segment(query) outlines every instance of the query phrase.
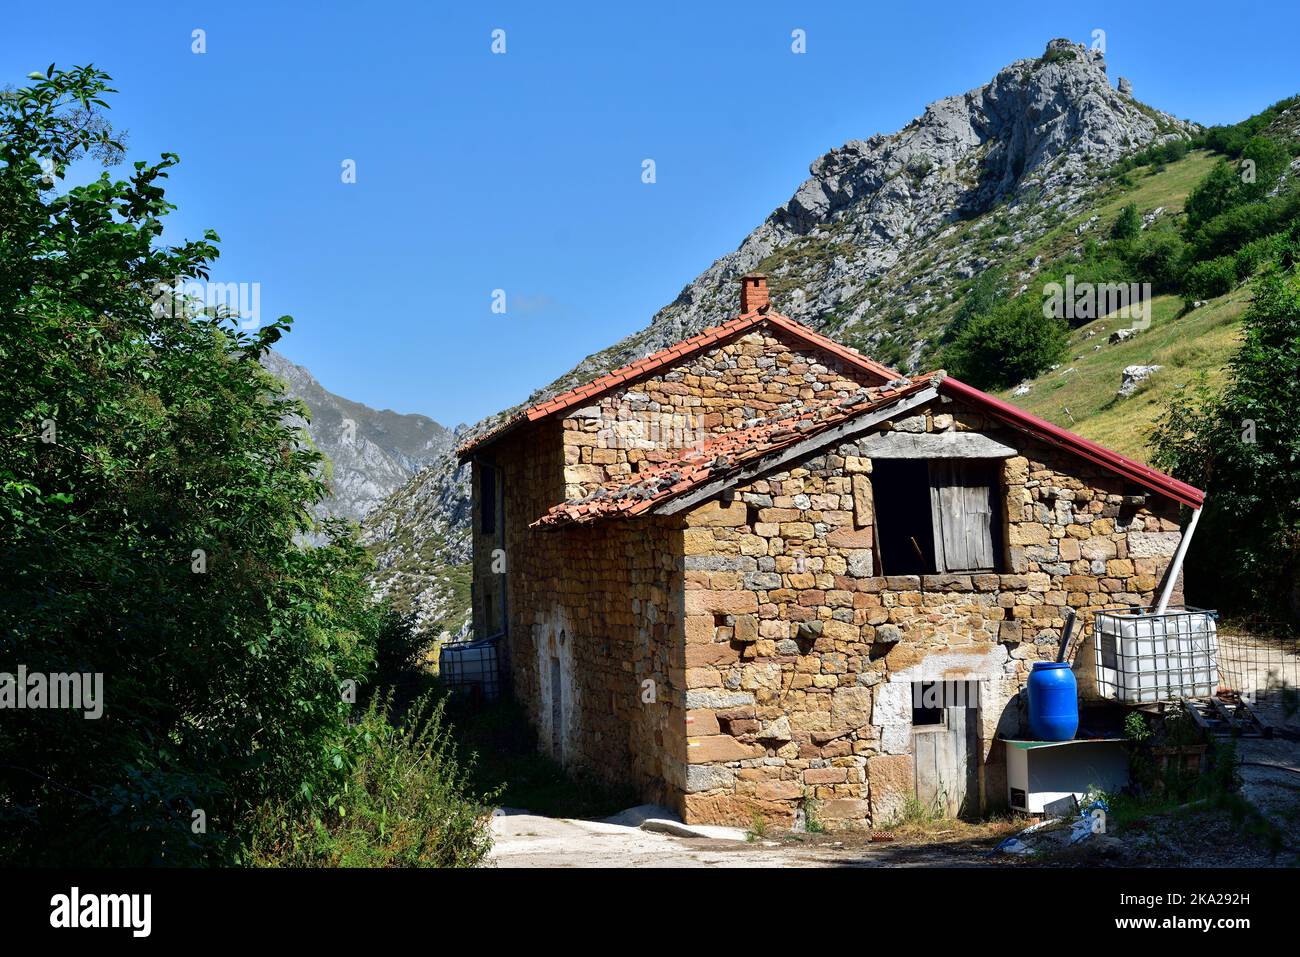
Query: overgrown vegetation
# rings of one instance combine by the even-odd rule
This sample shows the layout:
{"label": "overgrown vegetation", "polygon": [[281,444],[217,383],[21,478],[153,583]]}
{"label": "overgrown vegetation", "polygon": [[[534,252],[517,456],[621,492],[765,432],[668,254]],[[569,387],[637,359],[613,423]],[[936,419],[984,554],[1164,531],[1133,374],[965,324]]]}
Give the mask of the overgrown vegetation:
{"label": "overgrown vegetation", "polygon": [[820,817],[821,802],[806,791],[801,807],[804,813],[804,828],[809,833],[818,834],[825,832],[825,826]]}
{"label": "overgrown vegetation", "polygon": [[[172,297],[177,282],[207,281],[218,253],[216,233],[174,246],[160,242],[169,211],[162,184],[179,157],[136,163],[124,180],[108,176],[60,192],[69,165],[82,157],[112,158],[122,151],[104,117],[110,77],[90,66],[64,71],[51,68],[0,99],[0,402],[5,424],[0,457],[0,673],[102,675],[102,716],[94,721],[72,708],[7,709],[0,733],[0,862],[7,864],[451,863],[474,863],[486,848],[484,812],[440,741],[439,709],[400,725],[377,700],[359,715],[357,702],[408,664],[413,652],[402,623],[372,601],[364,552],[341,523],[312,528],[309,510],[323,495],[316,454],[285,418],[306,412],[257,361],[291,326],[289,316],[251,332],[234,317]],[[268,808],[285,815],[281,842],[268,839]],[[299,548],[294,537],[316,529],[326,534],[322,547]]]}
{"label": "overgrown vegetation", "polygon": [[[1234,829],[1244,834],[1260,838],[1275,855],[1284,843],[1284,834],[1241,794],[1236,747],[1232,740],[1205,742],[1192,719],[1181,711],[1154,718],[1134,711],[1126,719],[1125,732],[1129,740],[1131,788],[1115,793],[1090,792],[1083,802],[1085,807],[1098,797],[1106,802],[1106,831],[1123,837],[1126,832],[1143,829],[1156,819],[1225,811]],[[1185,763],[1184,757],[1202,750],[1205,766]]]}
{"label": "overgrown vegetation", "polygon": [[[1151,294],[1173,293],[1181,296],[1188,306],[1229,293],[1279,255],[1300,223],[1300,191],[1282,181],[1298,146],[1266,134],[1270,123],[1300,99],[1292,98],[1234,126],[1213,128],[1194,140],[1177,139],[1151,146],[1117,165],[1113,172],[1123,185],[1132,187],[1132,173],[1147,165],[1161,170],[1165,163],[1180,161],[1193,146],[1214,149],[1223,156],[1188,194],[1180,226],[1170,219],[1147,224],[1133,201],[1120,208],[1104,244],[1091,240],[1040,271],[1034,288],[1025,290],[1009,302],[989,295],[1002,278],[970,284],[949,325],[941,362],[958,376],[986,388],[1002,387],[1039,375],[1063,357],[1061,320],[1077,325],[1100,317],[1097,310],[1063,314],[1044,307],[1043,292],[1051,283],[1100,286],[1150,284]],[[1047,317],[1039,321],[1031,308],[1042,308]]]}
{"label": "overgrown vegetation", "polygon": [[[475,866],[491,847],[482,804],[468,797],[471,789],[444,720],[444,701],[420,700],[399,725],[391,720],[389,700],[374,698],[360,719],[349,727],[338,749],[344,771],[341,785],[322,802],[307,795],[287,803],[267,803],[255,813],[247,858],[254,864],[268,866],[427,867]],[[484,800],[494,800],[495,792],[484,795]]]}
{"label": "overgrown vegetation", "polygon": [[1254,300],[1243,316],[1243,341],[1230,363],[1228,384],[1218,392],[1201,383],[1178,391],[1159,419],[1152,438],[1156,465],[1207,491],[1207,499],[1197,534],[1199,546],[1188,555],[1189,574],[1213,581],[1220,604],[1229,609],[1300,619],[1300,434],[1295,417],[1300,398],[1300,237],[1298,233],[1256,282]]}

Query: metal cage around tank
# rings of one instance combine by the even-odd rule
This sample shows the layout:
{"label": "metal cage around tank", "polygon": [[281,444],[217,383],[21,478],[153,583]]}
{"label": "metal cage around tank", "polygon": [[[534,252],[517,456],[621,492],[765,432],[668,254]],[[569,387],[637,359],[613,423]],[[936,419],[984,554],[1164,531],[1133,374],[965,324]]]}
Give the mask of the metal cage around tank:
{"label": "metal cage around tank", "polygon": [[502,695],[502,675],[500,647],[500,635],[479,640],[460,642],[449,642],[441,647],[439,655],[439,674],[452,695],[478,701],[495,701]]}
{"label": "metal cage around tank", "polygon": [[1132,705],[1189,698],[1202,698],[1215,694],[1219,680],[1218,669],[1217,612],[1188,606],[1171,606],[1160,612],[1140,605],[1097,612],[1093,621],[1097,687],[1101,696]]}

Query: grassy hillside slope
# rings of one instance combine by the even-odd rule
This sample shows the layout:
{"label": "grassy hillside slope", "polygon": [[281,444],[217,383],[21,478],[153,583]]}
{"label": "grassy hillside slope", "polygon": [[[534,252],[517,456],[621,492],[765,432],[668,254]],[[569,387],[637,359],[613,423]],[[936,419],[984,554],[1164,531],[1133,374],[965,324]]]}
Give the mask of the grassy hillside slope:
{"label": "grassy hillside slope", "polygon": [[[1109,333],[1130,323],[1103,318],[1074,331],[1071,338],[1072,360],[1030,382],[1031,393],[1015,398],[1005,391],[1000,396],[1034,414],[1141,461],[1147,461],[1147,438],[1156,417],[1179,385],[1187,384],[1204,372],[1212,385],[1218,385],[1238,340],[1238,321],[1251,293],[1246,286],[1183,315],[1181,298],[1160,295],[1152,303],[1152,326],[1126,342],[1108,344]],[[1125,366],[1155,364],[1163,367],[1127,398],[1116,396]]]}
{"label": "grassy hillside slope", "polygon": [[[1130,321],[1105,316],[1071,331],[1070,356],[1060,367],[1029,381],[1030,393],[1015,397],[1009,389],[998,395],[1032,413],[1141,461],[1148,461],[1147,437],[1160,410],[1177,388],[1203,374],[1216,386],[1238,341],[1237,323],[1250,297],[1249,285],[1188,311],[1179,295],[1158,295],[1152,300],[1152,327],[1121,343],[1109,344],[1110,333],[1131,326]],[[1042,256],[1044,266],[1069,255],[1087,236],[1105,236],[1125,206],[1133,202],[1144,216],[1162,208],[1161,217],[1180,217],[1186,196],[1220,158],[1202,149],[1173,164],[1131,174],[1132,185],[1117,183],[1090,211],[1066,221],[1035,244],[1032,254]],[[1117,396],[1124,367],[1155,364],[1163,367],[1126,399]],[[1082,234],[1075,232],[1096,217]]]}

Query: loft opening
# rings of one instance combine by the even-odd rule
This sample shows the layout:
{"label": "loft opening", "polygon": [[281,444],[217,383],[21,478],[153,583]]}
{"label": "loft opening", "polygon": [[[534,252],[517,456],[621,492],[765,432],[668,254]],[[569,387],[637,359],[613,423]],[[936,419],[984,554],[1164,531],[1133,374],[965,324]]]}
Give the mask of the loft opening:
{"label": "loft opening", "polygon": [[945,724],[944,690],[942,682],[928,681],[912,682],[911,692],[912,696],[912,726],[917,727],[937,727]]}
{"label": "loft opening", "polygon": [[1006,570],[1003,557],[1001,460],[983,459],[880,459],[874,459],[872,479],[878,535],[877,546],[883,575],[913,575],[958,572],[996,572]]}

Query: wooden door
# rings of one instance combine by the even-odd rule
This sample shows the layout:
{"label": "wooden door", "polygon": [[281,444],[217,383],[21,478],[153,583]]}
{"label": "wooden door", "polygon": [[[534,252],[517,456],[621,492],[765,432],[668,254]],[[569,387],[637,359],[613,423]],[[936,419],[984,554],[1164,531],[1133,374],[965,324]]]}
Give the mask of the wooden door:
{"label": "wooden door", "polygon": [[967,694],[957,702],[944,706],[944,723],[939,725],[915,727],[913,731],[913,750],[917,799],[925,810],[937,810],[947,817],[955,817],[975,810],[978,804],[977,767],[977,710],[972,690],[967,682]]}

